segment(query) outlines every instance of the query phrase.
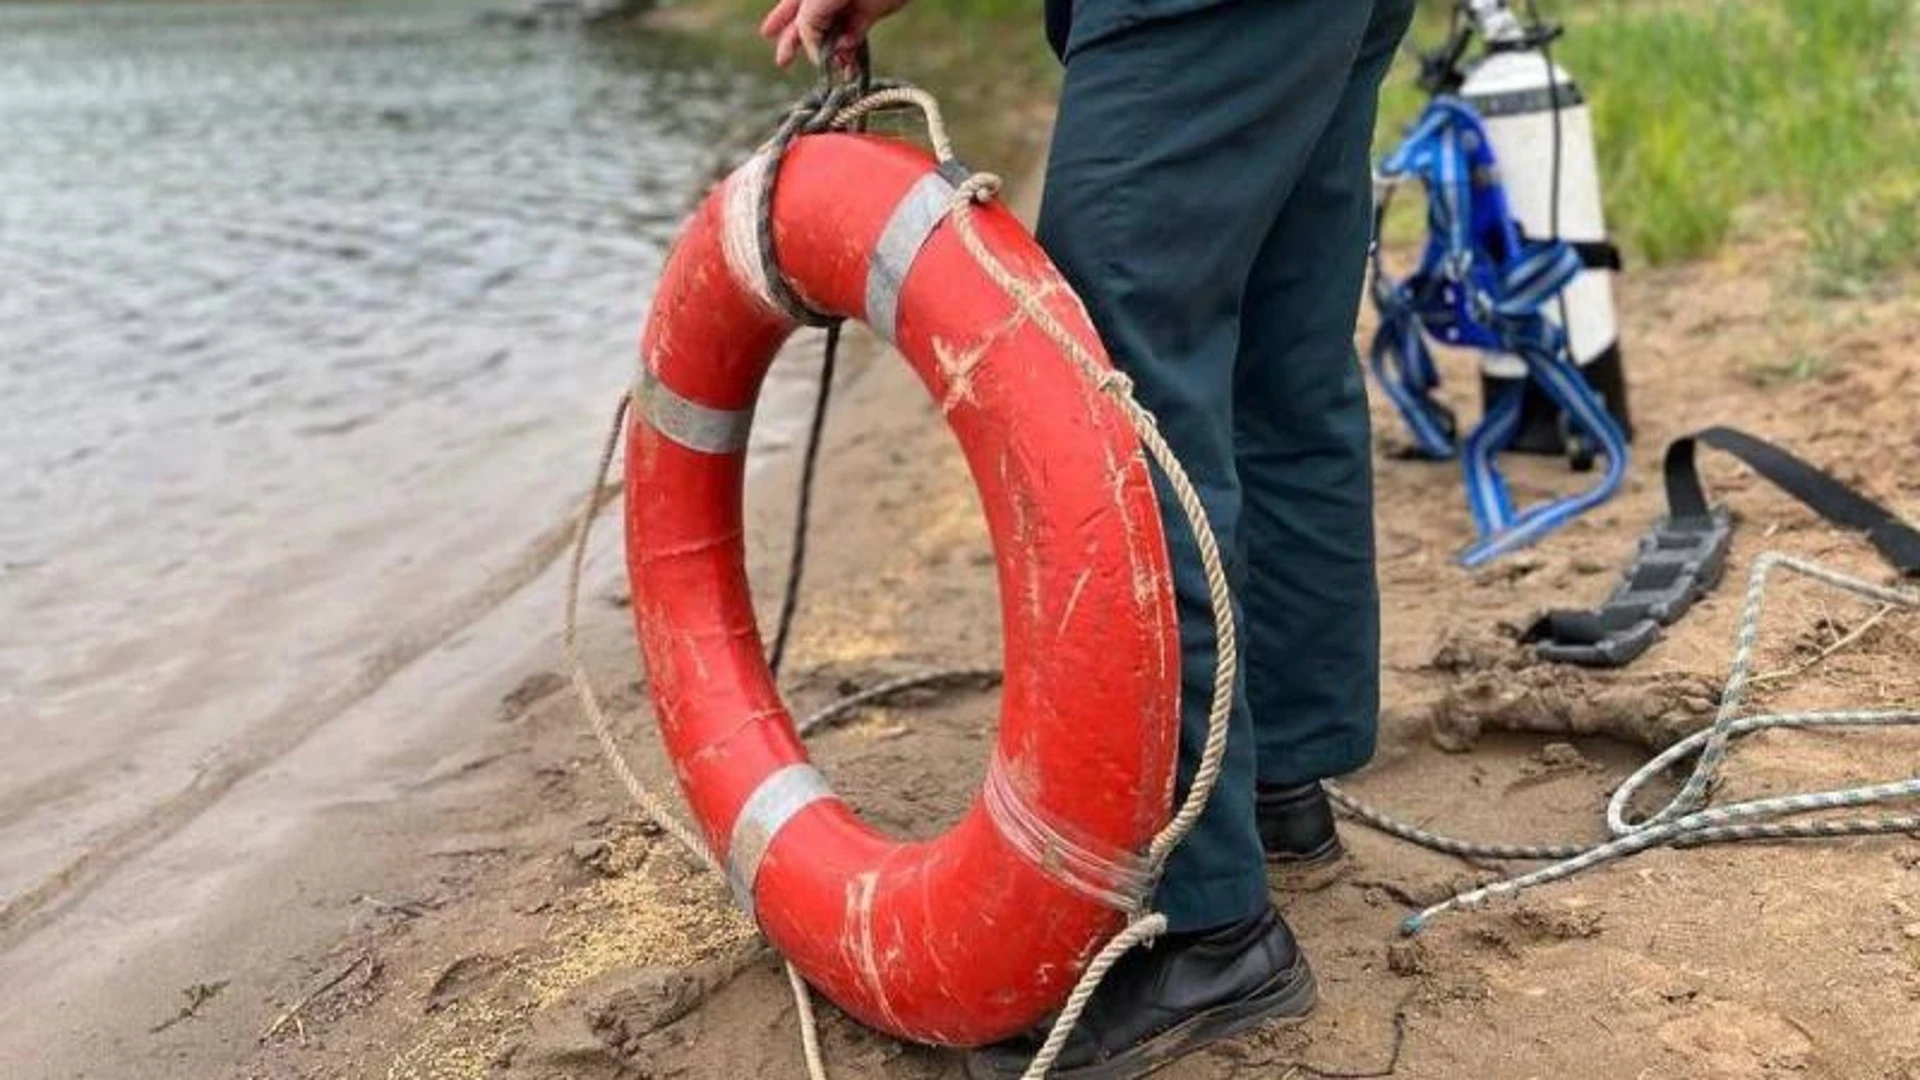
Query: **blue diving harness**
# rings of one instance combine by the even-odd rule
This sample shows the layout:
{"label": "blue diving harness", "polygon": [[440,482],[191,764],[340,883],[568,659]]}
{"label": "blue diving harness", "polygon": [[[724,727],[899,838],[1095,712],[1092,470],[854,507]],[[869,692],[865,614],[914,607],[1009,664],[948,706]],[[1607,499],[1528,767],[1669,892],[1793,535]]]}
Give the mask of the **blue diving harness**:
{"label": "blue diving harness", "polygon": [[[1380,166],[1372,293],[1381,324],[1369,351],[1373,374],[1412,430],[1415,456],[1441,461],[1459,456],[1479,538],[1459,555],[1470,568],[1531,544],[1618,492],[1629,460],[1626,436],[1572,359],[1563,328],[1548,319],[1544,309],[1584,270],[1581,255],[1565,241],[1528,239],[1512,217],[1489,139],[1477,114],[1456,96],[1436,96],[1403,142]],[[1426,337],[1451,345],[1516,355],[1526,364],[1528,378],[1562,411],[1573,433],[1590,439],[1606,462],[1599,482],[1588,490],[1525,508],[1516,508],[1495,460],[1520,429],[1525,382],[1517,381],[1488,401],[1484,417],[1457,447],[1454,414],[1433,396],[1440,380]],[[1385,274],[1377,236],[1392,185],[1411,178],[1420,179],[1428,195],[1428,241],[1418,270],[1402,281]]]}

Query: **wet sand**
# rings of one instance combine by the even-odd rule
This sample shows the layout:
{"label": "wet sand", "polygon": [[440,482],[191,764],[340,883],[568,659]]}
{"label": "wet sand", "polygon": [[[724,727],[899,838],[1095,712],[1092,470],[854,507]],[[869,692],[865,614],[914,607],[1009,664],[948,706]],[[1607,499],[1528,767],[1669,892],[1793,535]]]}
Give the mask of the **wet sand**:
{"label": "wet sand", "polygon": [[[290,3],[11,5],[0,8],[0,331],[0,554],[0,1076],[154,1075],[148,1036],[200,985],[204,1008],[257,992],[276,959],[338,929],[334,881],[374,879],[424,857],[416,845],[493,732],[489,701],[550,630],[550,605],[527,590],[556,556],[582,480],[574,451],[623,386],[645,297],[665,244],[723,142],[714,127],[771,92],[674,36],[513,35],[479,27],[480,3],[427,3],[394,8],[299,0]],[[772,402],[765,443],[791,437],[787,404]]]}
{"label": "wet sand", "polygon": [[0,940],[15,934],[105,861],[139,848],[299,741],[487,605],[523,551],[567,509],[571,436],[617,382],[659,254],[714,152],[699,106],[674,108],[701,65],[656,39],[594,48],[569,35],[526,38],[479,29],[476,4],[428,4],[392,12],[322,1],[284,4],[10,5],[0,12],[0,130],[11,147],[0,167],[5,243],[0,245],[1,454],[0,583],[0,715],[7,716],[0,802]]}

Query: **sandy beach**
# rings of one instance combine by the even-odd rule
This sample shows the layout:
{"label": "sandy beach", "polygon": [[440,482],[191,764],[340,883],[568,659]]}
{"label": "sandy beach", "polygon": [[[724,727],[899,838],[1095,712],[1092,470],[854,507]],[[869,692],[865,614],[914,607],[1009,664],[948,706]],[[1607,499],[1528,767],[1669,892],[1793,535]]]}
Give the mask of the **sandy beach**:
{"label": "sandy beach", "polygon": [[[1353,859],[1331,881],[1274,883],[1319,967],[1326,1000],[1309,1024],[1245,1038],[1168,1070],[1176,1078],[1394,1073],[1413,1077],[1914,1077],[1920,1063],[1920,846],[1910,837],[1654,852],[1483,912],[1449,916],[1411,944],[1393,934],[1404,914],[1502,869],[1428,854],[1348,824]],[[237,1068],[252,1076],[565,1077],[796,1075],[801,1059],[786,982],[713,880],[633,816],[599,760],[547,654],[500,699],[476,702],[500,727],[434,798],[450,808],[408,875],[335,891],[336,938],[285,963],[260,997],[229,996],[151,1043],[201,1048],[216,1024],[274,1033]],[[1739,590],[1723,586],[1638,665],[1605,675],[1535,664],[1507,631],[1539,607],[1595,600],[1660,503],[1656,463],[1643,450],[1630,493],[1544,546],[1476,573],[1459,570],[1449,557],[1469,527],[1451,469],[1385,460],[1380,467],[1388,712],[1380,757],[1353,785],[1368,798],[1435,829],[1497,839],[1596,838],[1606,793],[1651,750],[1710,717],[1730,652]],[[859,346],[829,429],[810,576],[787,689],[797,711],[905,671],[995,661],[996,611],[983,532],[957,452],[904,364]],[[1763,252],[1745,251],[1724,263],[1630,277],[1623,300],[1644,447],[1709,420],[1741,424],[1784,440],[1911,515],[1920,445],[1911,419],[1920,315],[1911,301],[1837,302],[1804,322],[1778,319]],[[995,708],[990,695],[958,695],[870,712],[815,739],[816,758],[863,814],[889,830],[927,836],[960,814],[978,782]],[[1898,777],[1920,758],[1920,733],[1762,735],[1738,749],[1721,800]],[[1891,707],[1920,698],[1920,623],[1896,613],[1799,675],[1767,680],[1754,708]],[[1740,514],[1733,580],[1762,549],[1797,552],[1885,581],[1871,553],[1733,466],[1713,464],[1710,483]],[[610,551],[601,555],[586,631],[594,670],[646,775],[665,782],[632,649],[624,581]],[[1791,583],[1776,590],[1761,653],[1763,671],[1793,671],[1874,615],[1870,607]],[[872,1036],[826,1009],[827,1057],[841,1077],[957,1077],[957,1057]],[[773,461],[752,487],[754,573],[769,614],[781,571],[793,462]],[[1833,367],[1816,379],[1783,383],[1758,365],[1840,325]],[[1555,462],[1515,466],[1531,489],[1567,482]],[[1380,415],[1383,448],[1400,436]]]}

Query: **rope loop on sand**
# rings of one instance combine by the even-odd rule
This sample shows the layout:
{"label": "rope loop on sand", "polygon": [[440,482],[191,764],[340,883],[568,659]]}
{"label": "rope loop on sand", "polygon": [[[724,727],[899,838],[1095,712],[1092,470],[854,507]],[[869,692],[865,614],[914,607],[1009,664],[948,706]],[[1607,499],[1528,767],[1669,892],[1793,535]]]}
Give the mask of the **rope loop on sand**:
{"label": "rope loop on sand", "polygon": [[[1705,805],[1720,781],[1734,739],[1763,730],[1829,727],[1920,726],[1920,710],[1795,712],[1741,716],[1753,678],[1753,660],[1770,580],[1778,571],[1796,574],[1890,609],[1920,610],[1920,593],[1878,585],[1790,555],[1769,552],[1758,556],[1750,572],[1728,677],[1714,724],[1675,743],[1640,767],[1612,793],[1605,818],[1612,839],[1597,843],[1516,845],[1481,842],[1434,833],[1395,818],[1329,783],[1329,794],[1339,807],[1364,824],[1425,848],[1456,856],[1548,862],[1552,865],[1471,889],[1407,917],[1401,932],[1415,934],[1438,915],[1455,910],[1475,908],[1654,847],[1686,847],[1729,842],[1920,833],[1920,813],[1800,821],[1780,820],[1800,814],[1920,800],[1920,776],[1865,786],[1756,799],[1713,808]],[[1671,767],[1697,754],[1698,759],[1679,791],[1663,806],[1642,820],[1630,820],[1629,812],[1641,790]]]}

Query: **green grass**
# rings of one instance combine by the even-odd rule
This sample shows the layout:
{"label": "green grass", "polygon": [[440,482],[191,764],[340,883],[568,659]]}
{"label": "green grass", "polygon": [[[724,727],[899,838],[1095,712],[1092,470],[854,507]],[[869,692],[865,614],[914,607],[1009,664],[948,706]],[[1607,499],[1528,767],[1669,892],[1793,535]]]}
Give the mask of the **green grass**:
{"label": "green grass", "polygon": [[1802,383],[1823,377],[1831,368],[1830,357],[1799,349],[1785,358],[1757,358],[1750,361],[1743,367],[1748,383],[1760,389],[1767,389],[1780,384]]}
{"label": "green grass", "polygon": [[1049,133],[1042,108],[1056,97],[1061,72],[1045,41],[1038,0],[916,0],[907,10],[876,29],[872,45],[878,72],[907,78],[935,92],[942,99],[960,154],[976,167],[1005,173],[1010,181],[1024,180],[1019,171],[1037,158]]}
{"label": "green grass", "polygon": [[[1013,181],[1042,147],[1046,130],[1037,111],[1056,96],[1060,71],[1045,42],[1037,0],[917,0],[905,12],[881,24],[873,34],[872,47],[877,75],[904,77],[932,91],[941,99],[959,151],[972,166],[1005,173]],[[757,26],[773,0],[670,0],[669,5],[693,9],[708,28],[701,32],[747,64],[764,64],[770,51],[757,36]],[[802,60],[785,76],[796,94],[813,81],[814,71]]]}
{"label": "green grass", "polygon": [[[1615,231],[1643,259],[1658,264],[1710,256],[1736,235],[1784,229],[1803,235],[1821,286],[1845,292],[1867,287],[1881,275],[1920,267],[1920,5],[1904,0],[1564,0],[1542,4],[1546,14],[1570,25],[1555,57],[1578,78],[1593,104],[1609,215]],[[1419,107],[1405,63],[1387,100],[1385,138]],[[1416,33],[1427,43],[1439,39],[1441,20],[1428,11]]]}
{"label": "green grass", "polygon": [[[1569,24],[1554,58],[1575,74],[1593,105],[1610,223],[1635,259],[1659,265],[1711,256],[1735,237],[1785,231],[1800,239],[1819,287],[1828,292],[1864,292],[1888,276],[1920,268],[1920,0],[1541,0],[1544,16]],[[1037,0],[920,0],[875,31],[876,67],[927,85],[946,101],[962,150],[978,166],[1014,172],[1041,147],[1035,107],[1052,99],[1059,73],[1043,41]],[[752,31],[770,0],[682,0],[715,14],[714,28],[743,51],[761,51]],[[1421,102],[1412,63],[1403,59],[1391,77],[1383,104],[1382,149],[1417,111]],[[1412,43],[1429,48],[1445,33],[1447,0],[1425,0]]]}

